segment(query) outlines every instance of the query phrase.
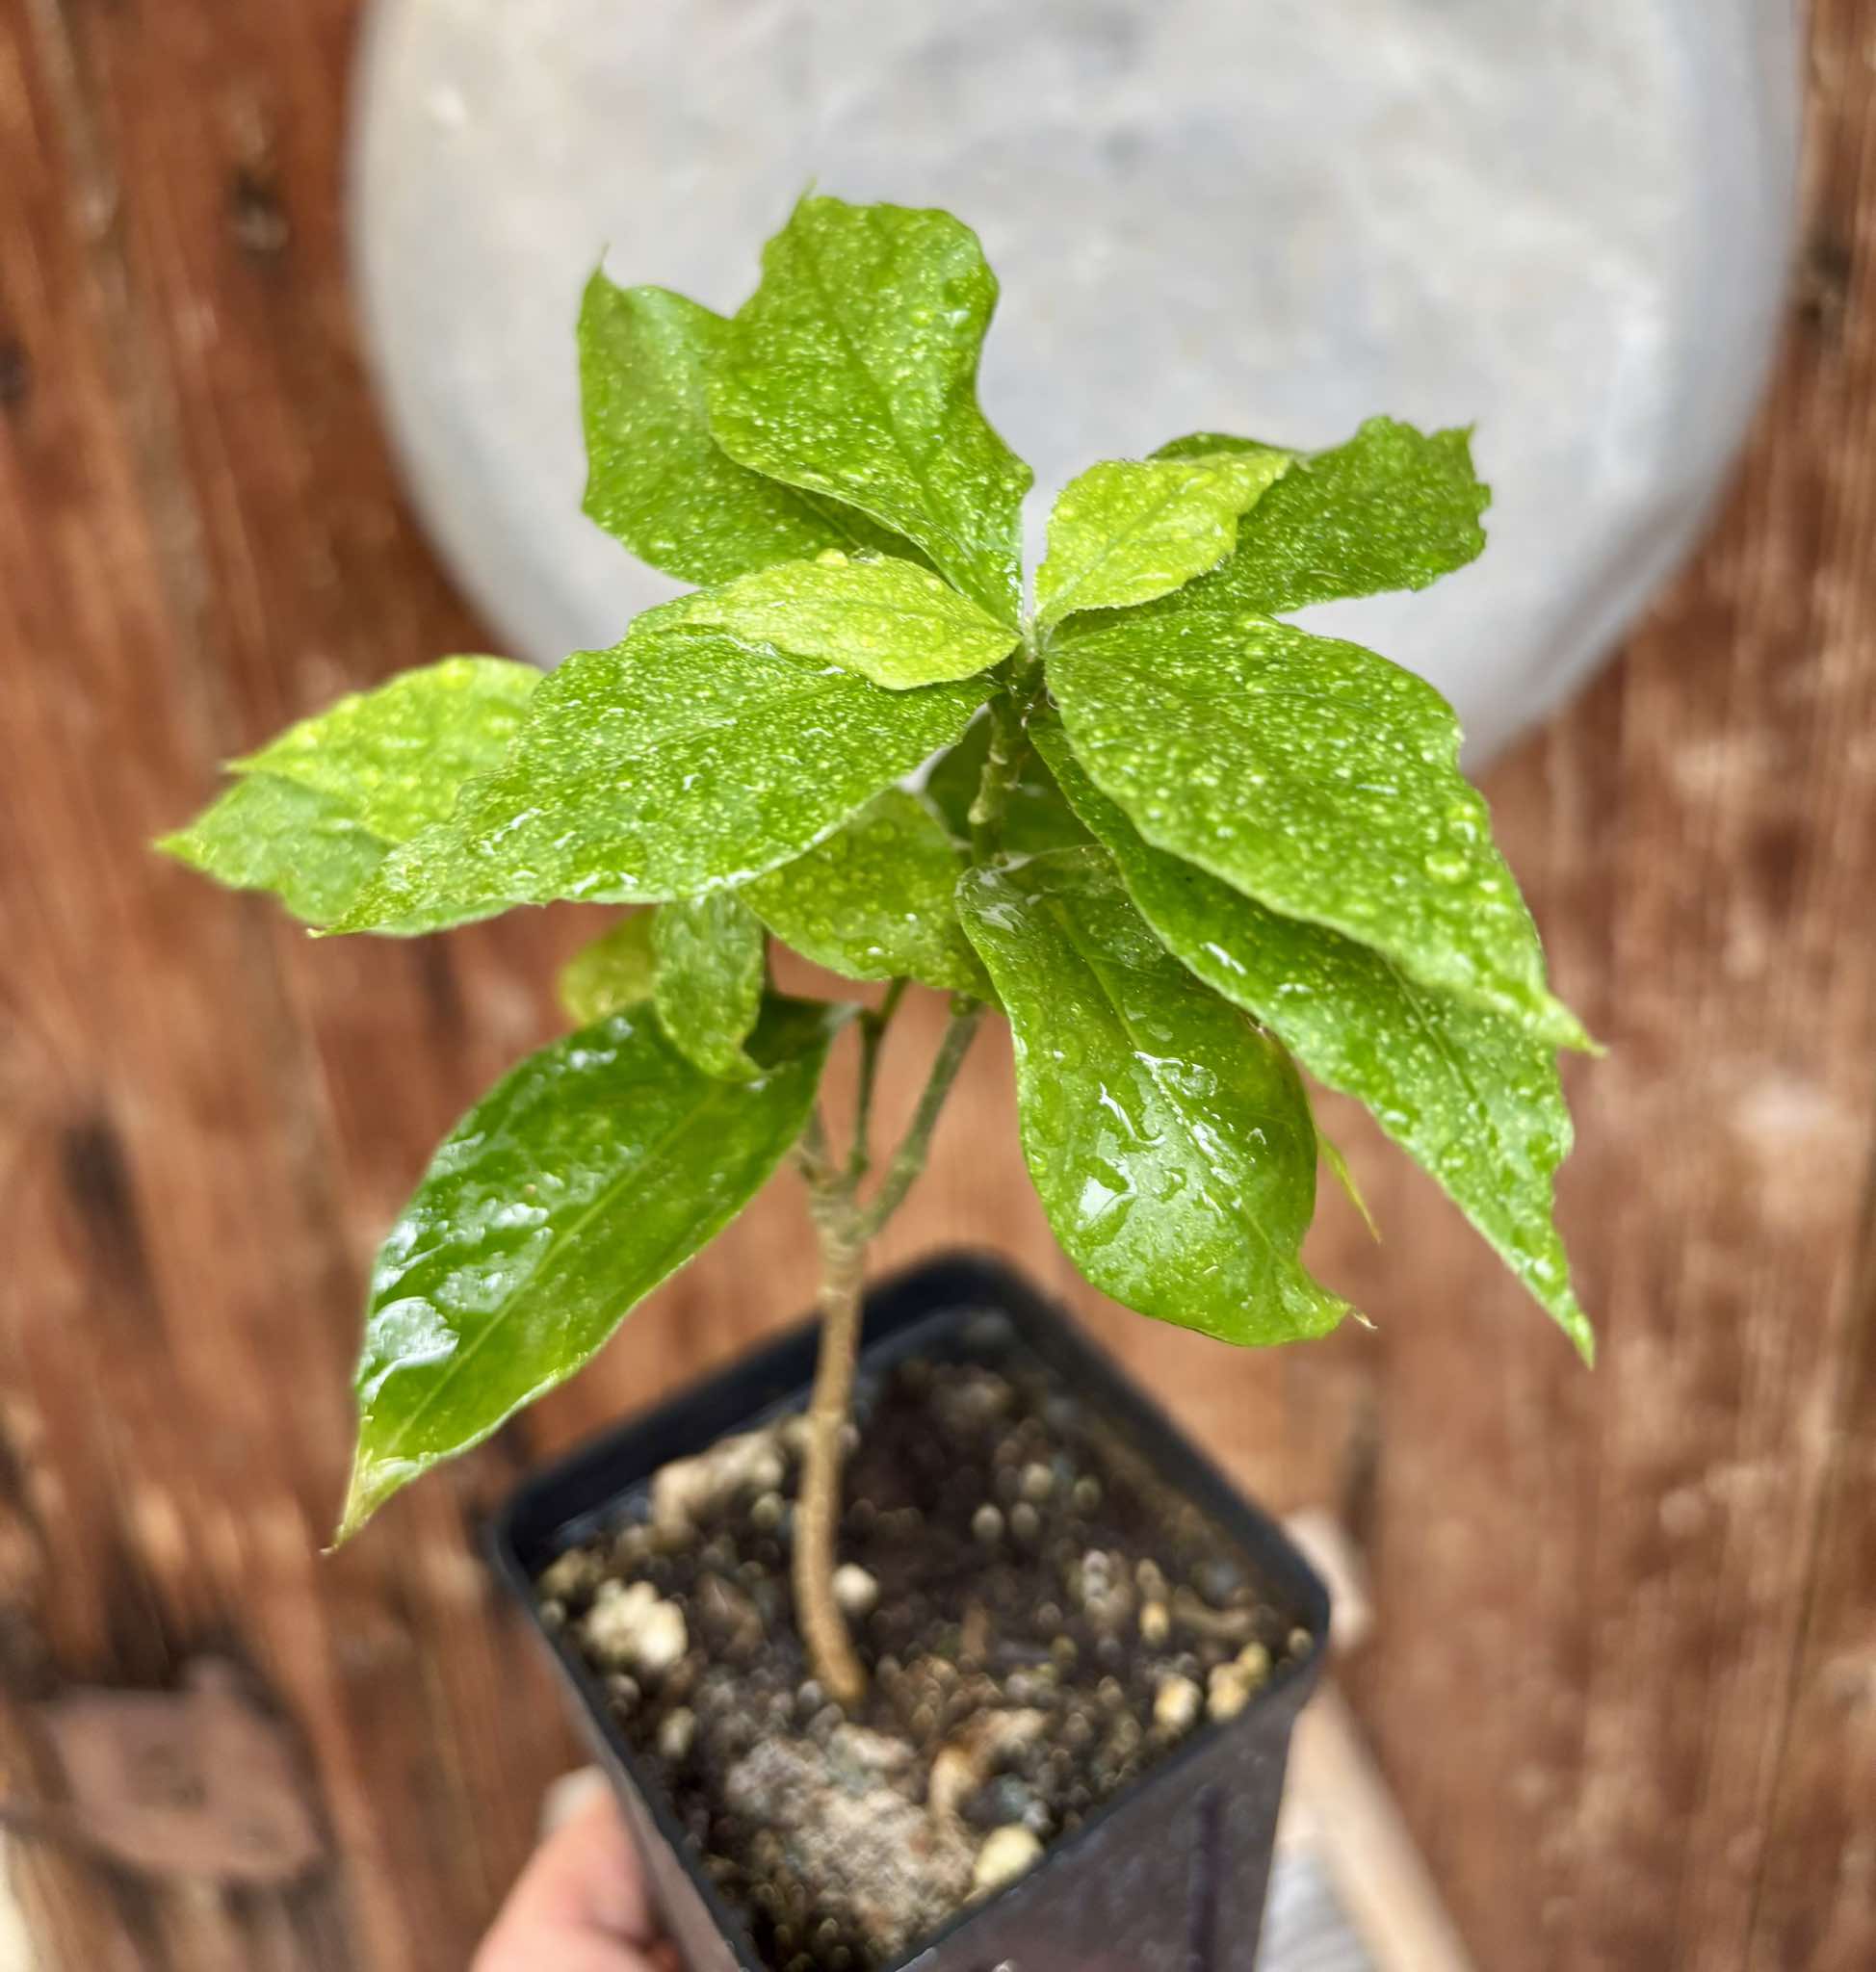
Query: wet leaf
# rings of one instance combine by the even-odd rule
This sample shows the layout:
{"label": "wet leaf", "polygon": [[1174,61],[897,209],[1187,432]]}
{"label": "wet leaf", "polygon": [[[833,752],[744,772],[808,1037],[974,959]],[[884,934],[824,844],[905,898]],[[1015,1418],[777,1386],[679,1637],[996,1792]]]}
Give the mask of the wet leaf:
{"label": "wet leaf", "polygon": [[[1169,613],[1190,610],[1235,617],[1246,611],[1280,613],[1319,602],[1425,586],[1475,558],[1486,542],[1479,521],[1491,495],[1472,471],[1468,431],[1453,429],[1424,435],[1409,425],[1381,417],[1368,421],[1345,445],[1300,459],[1261,500],[1239,528],[1237,550],[1221,567],[1154,608]],[[1162,448],[1159,457],[1214,456],[1227,445],[1262,452],[1250,442],[1204,432]]]}
{"label": "wet leaf", "polygon": [[1365,1103],[1390,1137],[1434,1178],[1587,1359],[1593,1352],[1593,1336],[1571,1286],[1567,1258],[1552,1220],[1554,1172],[1570,1148],[1573,1133],[1551,1049],[1510,1020],[1420,985],[1378,952],[1323,927],[1276,915],[1195,867],[1147,843],[1117,806],[1100,793],[1068,751],[1060,731],[1042,731],[1037,741],[1081,818],[1113,855],[1130,896],[1164,946],[1212,988],[1264,1022],[1316,1078]]}
{"label": "wet leaf", "polygon": [[866,979],[911,978],[938,989],[989,997],[989,982],[956,918],[954,895],[964,861],[940,822],[921,798],[895,788],[881,794],[807,854],[746,885],[738,894],[775,934],[809,959],[847,977]]}
{"label": "wet leaf", "polygon": [[1329,1168],[1339,1186],[1361,1219],[1372,1238],[1379,1242],[1382,1234],[1354,1173],[1339,1144],[1322,1129],[1318,1121],[1316,1128],[1317,1149],[1322,1161]]}
{"label": "wet leaf", "polygon": [[1203,614],[1152,616],[1150,608],[1051,652],[1048,679],[1078,760],[1148,841],[1199,866],[1279,914],[1323,924],[1388,955],[1415,979],[1506,1016],[1535,1037],[1562,1046],[1586,1045],[1579,1023],[1547,989],[1539,938],[1512,876],[1492,841],[1487,805],[1458,771],[1459,725],[1446,702],[1425,682],[1361,647],[1252,614],[1227,626]]}
{"label": "wet leaf", "polygon": [[[1014,857],[1085,844],[1089,835],[1076,817],[1041,759],[1031,750],[1022,763],[1006,807],[1002,842],[1003,851]],[[971,836],[969,813],[978,790],[989,747],[990,722],[986,716],[976,720],[957,743],[939,757],[928,773],[925,792],[958,843],[968,846]]]}
{"label": "wet leaf", "polygon": [[720,631],[670,626],[685,599],[645,615],[617,647],[574,655],[542,683],[524,728],[500,771],[473,784],[450,823],[425,832],[388,858],[340,928],[414,933],[558,898],[626,902],[681,897],[747,879],[800,854],[871,798],[958,735],[989,688],[979,679],[891,692],[839,670],[739,640]]}
{"label": "wet leaf", "polygon": [[586,947],[562,969],[558,983],[558,996],[562,1008],[577,1025],[587,1025],[611,1014],[639,1005],[652,999],[657,964],[652,945],[653,911],[633,911]]}
{"label": "wet leaf", "polygon": [[946,212],[806,197],[764,250],[762,284],[735,318],[725,347],[710,366],[708,400],[712,433],[730,457],[775,480],[849,504],[923,547],[942,573],[999,620],[1015,626],[1020,606],[1020,507],[1032,477],[984,420],[976,398],[977,363],[998,290],[975,234]]}
{"label": "wet leaf", "polygon": [[404,673],[371,691],[348,695],[231,766],[242,778],[189,826],[162,840],[156,846],[232,888],[273,891],[295,916],[319,925],[342,917],[385,856],[400,843],[450,815],[466,781],[499,763],[542,678],[533,667],[495,658],[463,656]]}
{"label": "wet leaf", "polygon": [[386,855],[390,845],[363,827],[348,802],[270,775],[249,775],[237,782],[185,828],[159,840],[157,848],[232,889],[273,892],[294,917],[322,926],[342,916]]}
{"label": "wet leaf", "polygon": [[712,1076],[743,1080],[761,1072],[743,1048],[761,1008],[765,979],[765,941],[761,922],[734,894],[719,890],[705,896],[664,904],[653,914],[651,939],[655,958],[654,1005],[666,1034],[687,1058]]}
{"label": "wet leaf", "polygon": [[234,771],[272,774],[352,804],[362,825],[393,844],[450,816],[464,782],[498,762],[522,722],[542,676],[535,667],[493,657],[454,657],[400,674],[373,690],[345,695],[325,712],[289,728],[255,753],[234,764]]}
{"label": "wet leaf", "polygon": [[1168,955],[1129,901],[1106,851],[1094,846],[1046,854],[1009,869],[973,870],[960,886],[959,912],[1003,999],[1013,1028],[1023,1152],[1054,1230],[1072,1260],[1097,1287],[1136,1310],[1238,1343],[1268,1343],[1324,1334],[1347,1310],[1304,1270],[1298,1252],[1315,1209],[1316,1134],[1299,1077],[1281,1046]]}
{"label": "wet leaf", "polygon": [[706,1246],[759,1190],[804,1126],[824,1058],[827,1034],[823,1009],[773,1003],[751,1048],[768,1066],[759,1079],[738,1082],[711,1077],[681,1056],[647,1009],[616,1014],[534,1054],[494,1088],[446,1140],[377,1259],[355,1388],[359,1417],[356,1456],[339,1538],[349,1537],[394,1492],[436,1464],[483,1440],[508,1417],[582,1368],[643,1295]]}
{"label": "wet leaf", "polygon": [[596,272],[586,290],[579,325],[580,369],[588,472],[584,510],[641,559],[676,578],[710,584],[779,562],[812,556],[827,548],[917,552],[850,507],[794,489],[734,461],[711,438],[705,407],[704,368],[729,335],[729,323],[693,300],[656,287],[620,288]]}
{"label": "wet leaf", "polygon": [[746,641],[760,642],[803,659],[820,659],[893,689],[964,679],[998,662],[1016,645],[1017,633],[997,623],[941,578],[907,561],[887,558],[851,558],[832,550],[819,560],[783,562],[685,600],[684,621],[721,629]]}
{"label": "wet leaf", "polygon": [[1138,605],[1177,589],[1220,562],[1236,546],[1239,517],[1288,470],[1291,455],[1281,451],[1244,449],[1176,459],[1103,462],[1067,484],[1050,514],[1047,554],[1036,576],[1037,620],[1045,628],[1074,611]]}

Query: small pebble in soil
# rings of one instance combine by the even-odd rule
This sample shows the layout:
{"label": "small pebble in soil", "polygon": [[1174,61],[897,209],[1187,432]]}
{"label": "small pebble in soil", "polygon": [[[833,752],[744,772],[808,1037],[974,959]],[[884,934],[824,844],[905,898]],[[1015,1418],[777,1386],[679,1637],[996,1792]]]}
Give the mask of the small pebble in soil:
{"label": "small pebble in soil", "polygon": [[1163,1679],[1159,1686],[1154,1702],[1154,1724],[1163,1733],[1171,1737],[1183,1736],[1198,1721],[1203,1705],[1203,1696],[1197,1684],[1189,1677],[1175,1674]]}
{"label": "small pebble in soil", "polygon": [[846,1715],[813,1680],[794,1627],[789,1554],[804,1429],[798,1417],[737,1436],[664,1469],[611,1527],[550,1562],[536,1584],[606,1687],[613,1725],[658,1776],[723,1896],[742,1910],[769,1972],[870,1972],[899,1961],[959,1909],[1018,1879],[1058,1839],[1207,1721],[1234,1717],[1279,1669],[1312,1648],[1291,1612],[1271,1606],[1239,1550],[1030,1358],[1015,1346],[996,1364],[914,1361],[864,1386],[861,1435],[848,1467],[835,1592],[871,1678],[865,1701]]}
{"label": "small pebble in soil", "polygon": [[538,1577],[536,1588],[541,1596],[564,1602],[574,1597],[591,1595],[604,1577],[604,1564],[600,1556],[586,1547],[577,1547],[560,1554]]}
{"label": "small pebble in soil", "polygon": [[1259,1642],[1248,1646],[1235,1660],[1212,1668],[1209,1679],[1208,1710],[1211,1717],[1221,1720],[1235,1717],[1268,1679],[1270,1673],[1270,1657],[1267,1648]]}
{"label": "small pebble in soil", "polygon": [[680,1765],[688,1756],[695,1739],[697,1722],[694,1713],[686,1707],[678,1707],[667,1714],[660,1725],[657,1740],[658,1756],[672,1765]]}
{"label": "small pebble in soil", "polygon": [[837,1605],[850,1618],[867,1616],[877,1603],[879,1593],[877,1581],[868,1570],[849,1562],[837,1567],[832,1579],[832,1588]]}
{"label": "small pebble in soil", "polygon": [[985,1840],[977,1856],[973,1871],[973,1895],[982,1898],[1005,1887],[1027,1873],[1042,1857],[1042,1843],[1032,1831],[1023,1826],[1009,1826],[995,1829]]}
{"label": "small pebble in soil", "polygon": [[701,1454],[668,1464],[657,1474],[652,1487],[652,1524],[661,1533],[678,1539],[744,1489],[772,1490],[781,1486],[787,1470],[779,1434],[766,1431],[730,1436]]}
{"label": "small pebble in soil", "polygon": [[674,1603],[661,1599],[647,1583],[601,1582],[594,1602],[580,1625],[583,1646],[602,1667],[628,1669],[654,1676],[672,1668],[685,1654],[689,1644],[684,1612]]}

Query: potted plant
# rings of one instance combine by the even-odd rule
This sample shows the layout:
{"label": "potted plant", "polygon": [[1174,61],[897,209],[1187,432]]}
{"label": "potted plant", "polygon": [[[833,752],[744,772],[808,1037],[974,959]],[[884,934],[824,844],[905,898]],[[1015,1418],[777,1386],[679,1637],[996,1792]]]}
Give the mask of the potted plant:
{"label": "potted plant", "polygon": [[[882,1290],[861,1353],[866,1251],[922,1170],[948,1089],[984,1020],[1010,1022],[1025,1158],[1062,1246],[1095,1286],[1140,1312],[1244,1345],[1323,1335],[1350,1310],[1301,1260],[1322,1155],[1301,1071],[1357,1099],[1454,1200],[1587,1357],[1592,1343],[1551,1220],[1552,1176],[1570,1142],[1555,1051],[1590,1043],[1547,985],[1538,936],[1458,763],[1456,721],[1431,688],[1374,654],[1288,621],[1304,605],[1432,582],[1484,545],[1467,436],[1380,421],[1315,454],[1207,431],[1083,473],[1060,494],[1027,601],[1018,523],[1030,477],[980,414],[974,380],[997,289],[974,235],[948,214],[808,197],[768,247],[757,291],[730,321],[666,291],[591,281],[579,327],[592,516],[653,565],[696,586],[546,677],[501,659],[456,656],[344,700],[234,765],[234,786],[164,847],[231,886],[267,890],[322,931],[412,935],[561,898],[632,906],[562,976],[574,1031],[515,1067],[446,1140],[377,1260],[357,1377],[358,1447],[338,1535],[582,1366],[641,1297],[700,1250],[786,1161],[803,1180],[823,1259],[817,1332],[777,1345],[522,1490],[497,1547],[554,1641],[636,1815],[673,1931],[702,1969],[1250,1965],[1286,1738],[1324,1634],[1322,1593],[1291,1551],[1085,1343],[1001,1270],[955,1260]],[[906,1136],[875,1165],[871,1116],[878,1062],[908,982],[951,995],[950,1020]],[[801,1001],[770,988],[769,940],[880,991],[864,1006]],[[816,1094],[832,1046],[859,1053],[851,1136],[835,1145]]]}

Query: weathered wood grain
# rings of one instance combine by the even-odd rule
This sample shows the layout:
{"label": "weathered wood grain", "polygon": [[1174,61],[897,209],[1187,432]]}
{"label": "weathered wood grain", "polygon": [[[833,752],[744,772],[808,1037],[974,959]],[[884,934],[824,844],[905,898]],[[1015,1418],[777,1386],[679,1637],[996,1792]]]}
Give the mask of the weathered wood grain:
{"label": "weathered wood grain", "polygon": [[[357,0],[246,8],[228,0],[0,0],[0,658],[8,684],[0,802],[0,1784],[23,1900],[49,1967],[456,1969],[528,1846],[539,1786],[572,1754],[537,1667],[475,1563],[468,1521],[521,1463],[726,1357],[806,1303],[813,1256],[786,1180],[582,1378],[330,1561],[317,1556],[342,1480],[357,1286],[373,1242],[440,1132],[490,1075],[550,1030],[552,963],[583,933],[577,913],[547,913],[418,946],[301,939],[260,903],[222,897],[142,851],[210,790],[215,764],[346,688],[483,636],[451,594],[403,510],[360,368],[342,263],[341,116]],[[988,1241],[1028,1260],[1270,1498],[1334,1505],[1369,1550],[1380,1626],[1354,1691],[1391,1778],[1483,1966],[1845,1972],[1876,1961],[1876,1275],[1868,1213],[1876,1092],[1876,24],[1857,0],[1815,7],[1808,259],[1778,386],[1716,538],[1610,675],[1493,778],[1490,791],[1562,975],[1612,1054],[1575,1071],[1583,1148],[1565,1181],[1565,1217],[1606,1344],[1589,1378],[1425,1184],[1342,1125],[1389,1238],[1379,1250],[1329,1201],[1319,1262],[1379,1323],[1306,1352],[1239,1357],[1099,1306],[1054,1253],[1014,1153],[1005,1044],[985,1042],[885,1262],[944,1240]],[[35,1701],[74,1684],[167,1689],[201,1655],[234,1659],[273,1705],[319,1806],[326,1857],[292,1886],[234,1891],[114,1865],[62,1834]],[[890,1077],[900,1105],[938,1009],[921,1006]]]}

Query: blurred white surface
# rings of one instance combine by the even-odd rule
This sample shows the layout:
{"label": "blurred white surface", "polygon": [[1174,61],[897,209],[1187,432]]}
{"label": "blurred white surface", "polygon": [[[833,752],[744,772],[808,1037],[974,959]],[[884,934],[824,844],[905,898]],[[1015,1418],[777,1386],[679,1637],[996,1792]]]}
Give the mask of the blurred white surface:
{"label": "blurred white surface", "polygon": [[1195,426],[1319,447],[1379,409],[1427,425],[1476,422],[1478,460],[1497,489],[1486,559],[1425,595],[1335,606],[1314,619],[1424,671],[1458,704],[1477,759],[1559,701],[1594,664],[1696,537],[1757,398],[1773,335],[1792,218],[1796,141],[1796,33],[1787,0],[378,0],[358,77],[353,228],[370,348],[421,512],[457,577],[512,652],[544,661],[615,636],[635,610],[671,591],[579,515],[583,469],[572,327],[582,283],[602,253],[615,279],[673,286],[727,312],[754,282],[757,247],[809,180],[845,196],[948,205],[978,228],[1004,286],[981,377],[987,412],[1038,471],[1031,537],[1055,486],[1094,457],[1135,454]]}

